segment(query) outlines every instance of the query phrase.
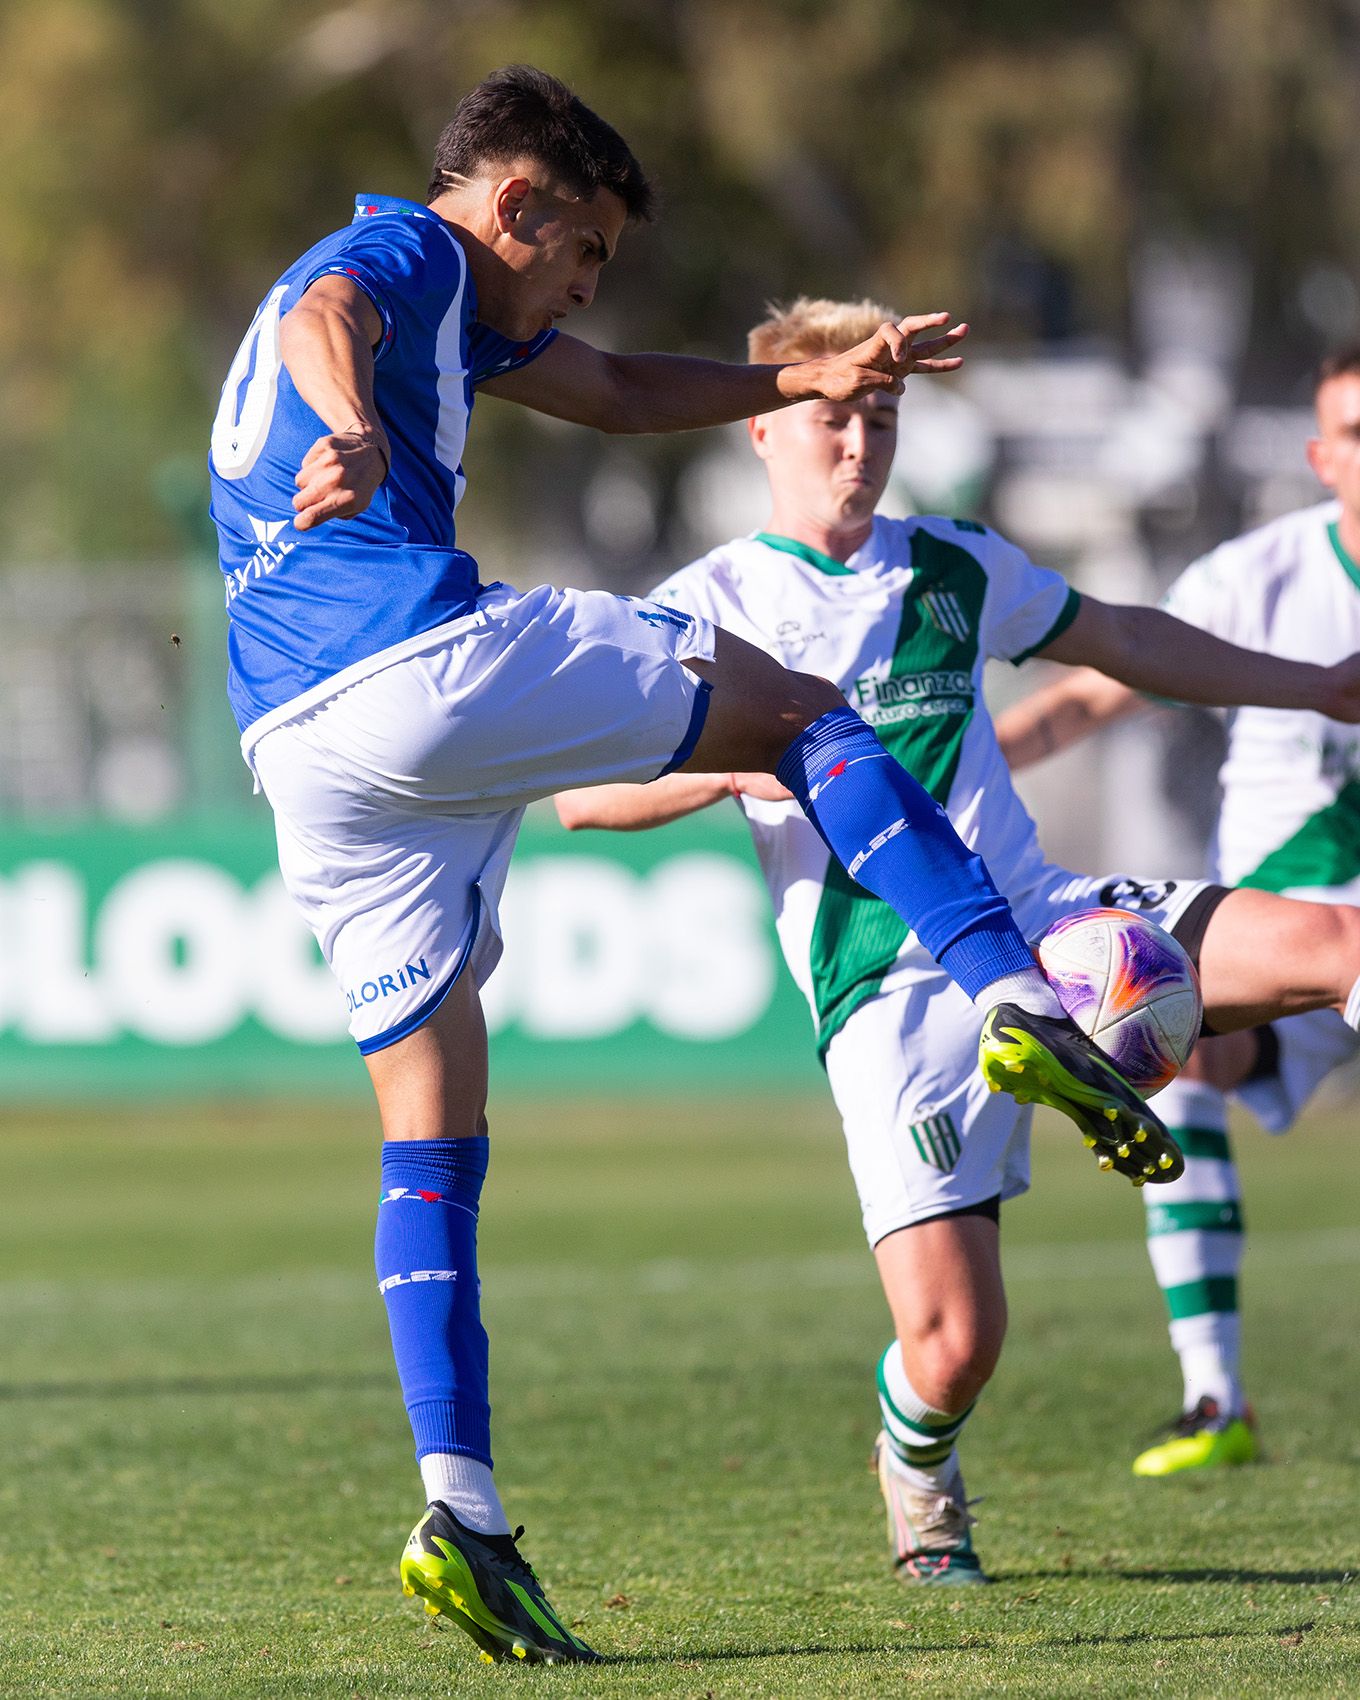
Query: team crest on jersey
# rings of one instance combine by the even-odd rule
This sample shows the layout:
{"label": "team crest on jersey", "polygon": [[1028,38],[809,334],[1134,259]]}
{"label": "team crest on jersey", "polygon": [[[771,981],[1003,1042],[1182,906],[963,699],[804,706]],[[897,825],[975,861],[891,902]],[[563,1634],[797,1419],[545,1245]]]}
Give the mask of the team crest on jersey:
{"label": "team crest on jersey", "polygon": [[921,593],[919,601],[932,624],[942,633],[961,642],[967,642],[972,634],[970,621],[958,596],[954,592],[934,590]]}
{"label": "team crest on jersey", "polygon": [[945,1111],[910,1126],[910,1132],[921,1160],[943,1172],[951,1171],[961,1154],[961,1140],[950,1115]]}

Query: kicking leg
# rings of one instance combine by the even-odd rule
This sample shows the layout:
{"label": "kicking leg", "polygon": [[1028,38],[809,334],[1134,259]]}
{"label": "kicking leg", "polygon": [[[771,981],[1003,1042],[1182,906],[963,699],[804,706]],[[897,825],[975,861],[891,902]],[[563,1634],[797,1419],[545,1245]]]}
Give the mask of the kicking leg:
{"label": "kicking leg", "polygon": [[1001,1275],[997,1219],[984,1211],[930,1219],[888,1235],[874,1249],[897,1335],[879,1361],[878,1385],[883,1427],[876,1445],[876,1464],[887,1509],[895,1569],[903,1582],[950,1583],[986,1581],[971,1544],[969,1516],[957,1454],[957,1439],[998,1360],[1006,1329],[1006,1305]]}

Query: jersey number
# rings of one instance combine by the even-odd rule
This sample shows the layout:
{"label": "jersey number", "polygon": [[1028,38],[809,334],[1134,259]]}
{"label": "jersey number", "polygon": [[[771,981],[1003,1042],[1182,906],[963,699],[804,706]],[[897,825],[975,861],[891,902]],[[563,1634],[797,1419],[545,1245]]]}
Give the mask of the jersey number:
{"label": "jersey number", "polygon": [[[281,304],[287,286],[278,286],[262,305],[235,357],[227,376],[211,434],[211,454],[214,467],[224,480],[242,479],[251,472],[267,437],[273,417],[281,362],[279,334]],[[253,360],[253,370],[241,396],[241,388]]]}

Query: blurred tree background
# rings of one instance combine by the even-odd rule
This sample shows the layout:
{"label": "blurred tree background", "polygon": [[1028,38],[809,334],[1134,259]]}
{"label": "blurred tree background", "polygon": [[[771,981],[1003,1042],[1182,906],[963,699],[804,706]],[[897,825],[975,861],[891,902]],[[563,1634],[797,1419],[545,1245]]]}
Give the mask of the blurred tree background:
{"label": "blurred tree background", "polygon": [[[1136,322],[1130,283],[1146,243],[1192,238],[1231,258],[1249,284],[1240,394],[1297,400],[1299,376],[1325,343],[1355,330],[1360,252],[1360,8],[1351,0],[957,0],[949,7],[894,0],[351,0],[8,0],[0,13],[0,504],[0,561],[99,561],[172,555],[184,540],[165,493],[166,467],[200,467],[220,378],[259,298],[277,273],[311,242],[346,221],[357,190],[423,197],[432,143],[459,95],[496,64],[525,59],[558,73],[628,137],[665,194],[660,225],[630,234],[593,310],[571,329],[599,343],[741,356],[743,331],[771,296],[869,292],[913,310],[949,306],[991,347],[1092,344],[1132,353],[1160,333]],[[600,450],[593,440],[488,402],[480,418],[465,538],[474,551],[525,544],[524,526],[548,527],[568,560],[585,549],[574,493]],[[694,442],[678,439],[630,448],[665,512]],[[617,536],[621,572],[656,543],[646,526]],[[526,453],[537,500],[523,504]]]}

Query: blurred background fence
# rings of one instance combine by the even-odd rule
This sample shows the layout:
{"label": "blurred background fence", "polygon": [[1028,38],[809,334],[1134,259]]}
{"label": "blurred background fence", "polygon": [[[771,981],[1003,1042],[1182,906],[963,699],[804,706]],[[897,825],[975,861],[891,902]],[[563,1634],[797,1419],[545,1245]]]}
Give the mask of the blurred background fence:
{"label": "blurred background fence", "polygon": [[[909,386],[891,505],[985,518],[1082,588],[1115,600],[1150,600],[1205,547],[1317,495],[1303,457],[1315,359],[1359,334],[1360,8],[1349,0],[1134,0],[1110,7],[969,0],[943,11],[907,0],[634,3],[630,0],[353,0],[190,0],[168,9],[115,0],[15,0],[0,15],[0,615],[0,1092],[346,1087],[362,1080],[328,982],[277,900],[267,810],[251,794],[222,697],[224,615],[205,511],[204,442],[222,373],[259,297],[284,263],[346,217],[358,189],[422,197],[431,144],[458,95],[495,64],[524,58],[556,70],[625,132],[663,187],[661,223],[629,235],[579,333],[606,346],[666,348],[735,357],[769,297],[871,294],[905,310],[947,305],[975,325],[963,374]],[[561,836],[547,812],[532,815],[511,892],[510,953],[492,998],[502,1084],[662,1071],[669,1079],[812,1074],[803,1014],[781,971],[734,809],[645,840]],[[739,430],[653,440],[604,439],[487,401],[479,411],[459,532],[492,577],[645,591],[683,561],[763,520],[762,479]],[[1025,778],[1047,849],[1076,867],[1154,874],[1198,869],[1212,810],[1219,731],[1209,716],[1161,713]],[[1038,682],[1033,667],[994,678],[996,702]],[[681,900],[698,919],[673,937],[665,918]]]}

